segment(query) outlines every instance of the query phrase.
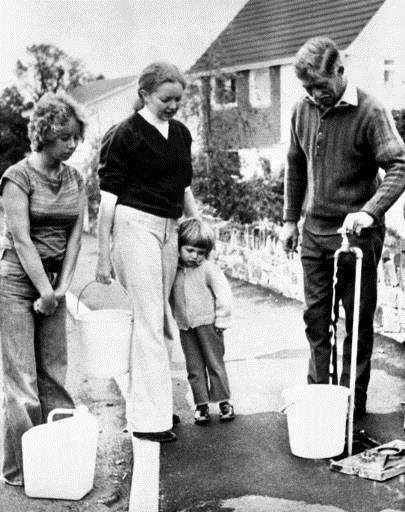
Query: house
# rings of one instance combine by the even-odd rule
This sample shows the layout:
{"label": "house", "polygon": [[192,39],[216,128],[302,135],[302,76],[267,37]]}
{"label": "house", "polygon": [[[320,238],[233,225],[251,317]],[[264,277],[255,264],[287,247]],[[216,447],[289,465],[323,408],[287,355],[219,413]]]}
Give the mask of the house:
{"label": "house", "polygon": [[295,75],[292,63],[295,53],[308,38],[318,35],[327,36],[335,40],[345,57],[345,65],[350,78],[359,86],[383,100],[390,109],[405,107],[405,0],[249,0],[232,21],[191,68],[190,72],[201,81],[204,140],[207,145],[215,135],[215,128],[226,127],[228,149],[238,151],[243,175],[248,176],[254,172],[260,172],[259,157],[264,156],[269,160],[272,171],[276,172],[283,166],[289,135],[290,112],[293,105],[304,92]]}
{"label": "house", "polygon": [[88,124],[86,132],[86,138],[83,144],[80,144],[76,151],[70,160],[71,164],[84,171],[98,146],[102,136],[110,127],[126,118],[133,110],[133,106],[138,95],[137,90],[137,76],[128,76],[112,79],[105,79],[93,81],[81,86],[75,88],[71,93],[74,99],[83,106],[87,117]]}
{"label": "house", "polygon": [[[70,93],[73,98],[84,107],[88,124],[86,129],[85,140],[79,144],[75,152],[70,158],[68,163],[78,169],[86,179],[88,185],[94,182],[95,171],[94,163],[98,157],[98,153],[102,136],[111,126],[121,121],[131,114],[137,95],[138,84],[136,75],[118,78],[97,80],[75,88]],[[88,207],[85,212],[84,229],[88,232],[95,228],[95,223],[97,207],[89,200]]]}
{"label": "house", "polygon": [[72,97],[83,106],[87,116],[88,125],[86,136],[89,140],[99,140],[106,131],[114,124],[124,119],[132,112],[135,101],[138,95],[137,90],[137,76],[128,76],[112,79],[105,79],[93,81],[81,86],[77,87],[71,91]]}
{"label": "house", "polygon": [[71,94],[80,103],[84,106],[88,117],[89,125],[89,129],[94,136],[102,136],[112,124],[114,124],[122,120],[132,112],[135,101],[137,97],[137,76],[128,76],[112,79],[105,79],[93,81],[74,89]]}

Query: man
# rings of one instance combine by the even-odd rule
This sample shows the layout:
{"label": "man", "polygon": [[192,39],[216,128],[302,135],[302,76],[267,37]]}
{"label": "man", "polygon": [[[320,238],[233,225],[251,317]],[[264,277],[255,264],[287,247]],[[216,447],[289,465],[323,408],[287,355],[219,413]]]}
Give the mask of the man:
{"label": "man", "polygon": [[[324,37],[316,37],[307,41],[296,54],[295,71],[308,95],[294,107],[291,123],[291,138],[286,167],[283,241],[286,251],[295,251],[299,234],[297,226],[305,200],[305,219],[302,232],[301,258],[304,274],[305,309],[304,318],[311,353],[308,372],[308,383],[328,383],[331,351],[330,334],[332,299],[334,253],[342,244],[341,232],[348,234],[350,244],[363,250],[363,266],[361,288],[358,356],[355,389],[355,421],[365,414],[373,340],[373,323],[377,294],[377,267],[382,251],[384,235],[384,214],[405,189],[405,149],[391,116],[380,103],[348,81],[338,49],[333,41]],[[337,300],[341,299],[346,315],[346,337],[344,341],[342,371],[339,384],[349,387],[350,367],[351,334],[353,318],[354,255],[346,254],[339,259],[338,278],[336,288]],[[385,169],[384,180],[379,177],[378,168]]]}

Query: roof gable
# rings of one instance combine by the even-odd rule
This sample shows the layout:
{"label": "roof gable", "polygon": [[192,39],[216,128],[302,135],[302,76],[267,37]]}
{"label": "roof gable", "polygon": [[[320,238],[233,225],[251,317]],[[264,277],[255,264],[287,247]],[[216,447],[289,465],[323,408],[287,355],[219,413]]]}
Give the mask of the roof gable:
{"label": "roof gable", "polygon": [[133,83],[137,80],[136,75],[112,79],[106,79],[96,80],[75,88],[70,92],[74,99],[80,103],[86,104],[95,101],[100,98]]}
{"label": "roof gable", "polygon": [[292,57],[306,40],[316,35],[331,37],[341,49],[347,48],[360,33],[386,0],[249,0],[232,21],[190,69],[193,74],[211,69],[246,65],[256,63],[281,60]]}

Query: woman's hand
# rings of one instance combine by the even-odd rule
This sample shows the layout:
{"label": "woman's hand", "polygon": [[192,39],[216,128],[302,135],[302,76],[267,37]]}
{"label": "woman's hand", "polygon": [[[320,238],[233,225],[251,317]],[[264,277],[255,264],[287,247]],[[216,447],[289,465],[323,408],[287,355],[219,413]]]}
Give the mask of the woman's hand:
{"label": "woman's hand", "polygon": [[55,311],[58,305],[58,301],[57,300],[54,292],[52,291],[51,293],[43,294],[33,303],[33,307],[34,311],[42,314],[46,316],[52,315]]}
{"label": "woman's hand", "polygon": [[188,218],[193,217],[200,219],[202,219],[201,218],[191,187],[187,187],[184,192],[184,202],[183,211],[184,215]]}
{"label": "woman's hand", "polygon": [[65,290],[58,287],[56,287],[54,292],[56,300],[59,303],[65,297],[66,293],[66,291]]}
{"label": "woman's hand", "polygon": [[95,276],[95,280],[100,283],[105,284],[111,284],[111,279],[115,277],[115,275],[112,264],[110,258],[103,257],[99,257],[96,268]]}

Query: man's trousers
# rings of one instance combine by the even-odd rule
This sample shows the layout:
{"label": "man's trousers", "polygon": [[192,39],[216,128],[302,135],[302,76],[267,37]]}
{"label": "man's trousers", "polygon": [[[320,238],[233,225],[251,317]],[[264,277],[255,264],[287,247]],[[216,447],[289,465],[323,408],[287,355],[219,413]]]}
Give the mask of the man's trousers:
{"label": "man's trousers", "polygon": [[[304,274],[304,288],[306,308],[304,314],[307,338],[309,342],[311,353],[308,372],[308,383],[329,383],[329,367],[331,356],[331,331],[334,253],[341,245],[342,239],[341,235],[315,235],[304,228],[301,253],[301,258]],[[355,407],[364,411],[367,398],[367,389],[370,377],[370,367],[373,344],[373,323],[377,297],[377,268],[381,255],[385,230],[383,226],[365,229],[360,236],[349,236],[350,245],[362,248],[363,255],[359,323],[359,332],[355,397]],[[342,363],[342,371],[340,377],[340,384],[349,387],[354,297],[355,267],[355,256],[351,254],[344,254],[339,257],[336,291],[336,305],[340,299],[345,312],[346,326],[346,335],[343,346]]]}

